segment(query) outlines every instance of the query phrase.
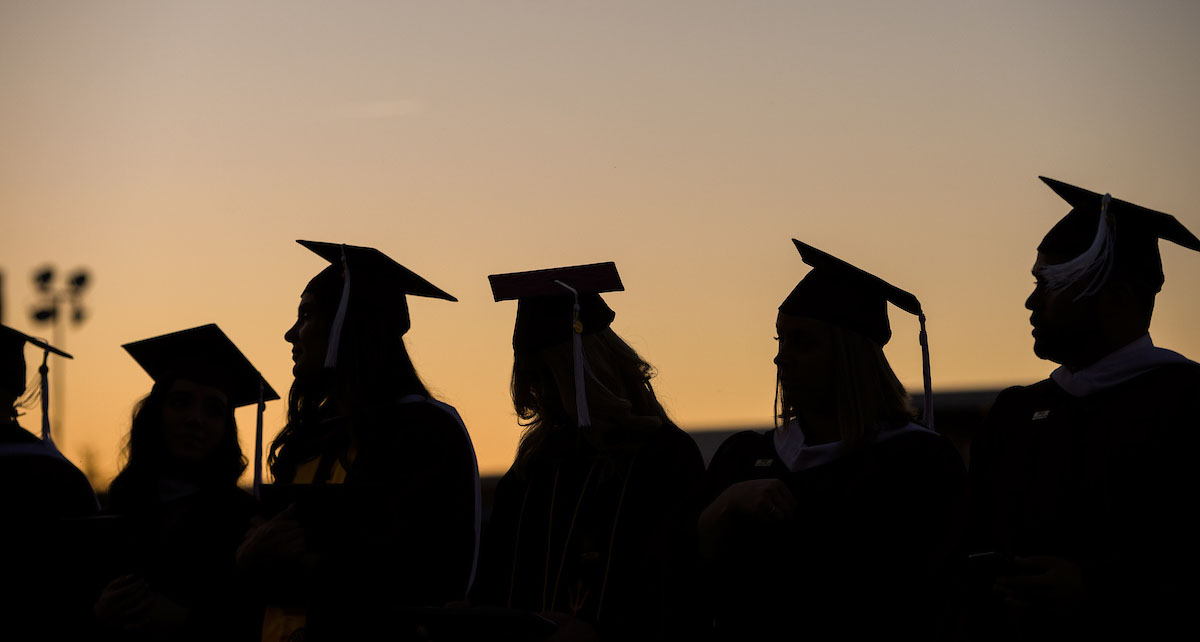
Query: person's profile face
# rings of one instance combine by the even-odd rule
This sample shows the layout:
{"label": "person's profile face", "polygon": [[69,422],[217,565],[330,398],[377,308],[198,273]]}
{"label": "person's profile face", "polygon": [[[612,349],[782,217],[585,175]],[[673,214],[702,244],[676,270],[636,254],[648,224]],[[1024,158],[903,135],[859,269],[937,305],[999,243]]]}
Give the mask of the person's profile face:
{"label": "person's profile face", "polygon": [[1034,289],[1026,301],[1025,307],[1031,311],[1030,320],[1034,342],[1034,352],[1038,357],[1058,363],[1070,363],[1086,350],[1088,342],[1092,340],[1096,303],[1094,297],[1086,297],[1076,301],[1075,297],[1085,288],[1085,283],[1076,283],[1060,291],[1054,291],[1048,288],[1040,273],[1044,267],[1064,262],[1071,258],[1039,252],[1032,270],[1035,281]]}
{"label": "person's profile face", "polygon": [[168,455],[176,461],[191,462],[203,461],[216,452],[228,427],[226,421],[229,414],[229,401],[227,395],[216,388],[179,378],[172,385],[163,404],[162,415],[165,445]]}
{"label": "person's profile face", "polygon": [[832,348],[829,327],[826,322],[802,316],[795,316],[779,312],[776,325],[778,349],[774,362],[777,367],[779,382],[788,398],[799,404],[827,404],[832,388]]}
{"label": "person's profile face", "polygon": [[307,290],[302,294],[295,323],[285,334],[285,340],[292,344],[293,374],[296,378],[318,376],[324,366],[328,344],[329,322],[320,314],[316,296]]}

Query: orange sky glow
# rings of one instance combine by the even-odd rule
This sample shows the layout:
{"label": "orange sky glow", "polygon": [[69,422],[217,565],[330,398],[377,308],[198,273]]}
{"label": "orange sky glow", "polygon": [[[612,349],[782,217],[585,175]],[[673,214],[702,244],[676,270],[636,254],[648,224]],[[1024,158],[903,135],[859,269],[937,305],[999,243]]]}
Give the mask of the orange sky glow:
{"label": "orange sky glow", "polygon": [[[303,286],[325,263],[293,242],[297,238],[375,246],[460,299],[459,303],[414,298],[408,343],[419,372],[438,397],[458,408],[472,434],[484,474],[506,470],[520,433],[508,395],[514,303],[492,303],[486,274],[615,260],[627,289],[606,297],[618,315],[613,327],[660,370],[655,386],[672,416],[686,429],[771,423],[775,308],[806,270],[789,239],[794,236],[876,273],[919,296],[928,314],[935,391],[1032,383],[1053,368],[1033,355],[1025,302],[1036,243],[1068,207],[1036,179],[1040,173],[1164,211],[1200,232],[1200,211],[1190,194],[1200,165],[1200,42],[1200,5],[1188,2],[532,2],[5,2],[0,5],[0,239],[4,323],[46,337],[52,332],[28,318],[37,297],[29,275],[42,264],[90,268],[94,283],[84,299],[91,318],[64,336],[75,361],[51,363],[62,375],[64,451],[104,486],[114,473],[133,405],[151,385],[120,344],[215,321],[280,392],[290,386],[290,350],[284,340]],[[1165,284],[1151,330],[1157,344],[1197,357],[1200,256],[1164,243]],[[916,321],[893,308],[889,359],[910,391],[921,388]],[[253,411],[237,412],[244,450],[253,452]],[[283,425],[283,403],[272,402],[265,417],[268,438]],[[34,409],[20,422],[36,432],[41,415]]]}

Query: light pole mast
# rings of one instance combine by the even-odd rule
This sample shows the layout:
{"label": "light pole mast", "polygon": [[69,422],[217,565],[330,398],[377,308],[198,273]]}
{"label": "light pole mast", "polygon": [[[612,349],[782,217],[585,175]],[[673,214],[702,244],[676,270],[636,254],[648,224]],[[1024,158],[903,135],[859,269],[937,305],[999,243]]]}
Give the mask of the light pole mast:
{"label": "light pole mast", "polygon": [[[82,304],[82,294],[89,284],[90,278],[88,271],[84,268],[77,268],[68,277],[66,285],[59,289],[54,288],[54,268],[48,265],[36,271],[33,276],[34,285],[42,298],[41,302],[35,305],[31,312],[32,321],[36,324],[52,324],[53,344],[61,348],[65,346],[63,322],[64,305],[69,308],[69,320],[72,326],[78,327],[88,316]],[[54,385],[55,393],[51,401],[53,405],[53,416],[52,433],[60,448],[65,446],[65,434],[62,410],[64,394],[63,375],[65,364],[61,364],[54,369]]]}

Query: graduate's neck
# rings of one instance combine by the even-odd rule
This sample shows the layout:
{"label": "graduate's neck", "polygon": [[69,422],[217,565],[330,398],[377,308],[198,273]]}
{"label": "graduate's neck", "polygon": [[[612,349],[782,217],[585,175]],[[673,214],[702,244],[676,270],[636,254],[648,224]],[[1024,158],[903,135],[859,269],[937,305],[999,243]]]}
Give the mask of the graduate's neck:
{"label": "graduate's neck", "polygon": [[1139,325],[1123,325],[1097,336],[1095,340],[1081,347],[1077,354],[1064,359],[1061,363],[1069,370],[1073,372],[1089,367],[1105,357],[1130,344],[1139,339],[1147,333],[1148,329]]}
{"label": "graduate's neck", "polygon": [[1059,362],[1073,371],[1088,367],[1103,358],[1139,339],[1149,331],[1154,304],[1154,297],[1127,281],[1117,280],[1108,285],[1098,296],[1093,314],[1094,332],[1085,333],[1086,339],[1080,342],[1075,353]]}
{"label": "graduate's neck", "polygon": [[805,445],[810,446],[831,443],[841,440],[841,434],[837,419],[836,409],[831,406],[825,407],[799,409],[798,418],[805,437]]}
{"label": "graduate's neck", "polygon": [[330,382],[323,406],[327,417],[347,416],[355,408],[361,407],[362,403],[356,403],[357,392],[350,383],[341,378]]}

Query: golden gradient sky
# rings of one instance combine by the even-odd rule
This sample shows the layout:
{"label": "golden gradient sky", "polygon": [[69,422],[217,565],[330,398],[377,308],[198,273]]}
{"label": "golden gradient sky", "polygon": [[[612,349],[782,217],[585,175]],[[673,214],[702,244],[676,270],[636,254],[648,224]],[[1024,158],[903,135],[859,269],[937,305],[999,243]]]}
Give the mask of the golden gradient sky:
{"label": "golden gradient sky", "polygon": [[[1200,165],[1200,4],[1192,2],[388,2],[4,2],[0,4],[0,263],[5,277],[5,323],[46,336],[28,320],[32,270],[44,263],[91,268],[96,283],[85,299],[93,317],[65,341],[77,358],[64,369],[66,454],[111,477],[133,405],[151,383],[119,344],[208,322],[217,322],[282,393],[290,384],[290,351],[283,339],[303,285],[324,263],[292,241],[300,238],[376,246],[462,301],[412,300],[413,329],[406,337],[421,376],[467,420],[485,474],[507,468],[519,433],[507,394],[513,303],[492,303],[486,274],[608,260],[617,262],[628,291],[607,297],[618,315],[614,328],[659,368],[659,396],[684,428],[770,423],[774,309],[806,269],[788,239],[794,236],[854,262],[919,295],[929,316],[935,389],[1007,385],[1040,379],[1053,367],[1033,357],[1025,301],[1036,243],[1068,208],[1035,178],[1044,174],[1170,213],[1200,232],[1193,188]],[[1151,329],[1157,343],[1196,357],[1200,257],[1165,243],[1166,284]],[[887,351],[903,382],[919,390],[920,360],[915,321],[892,309],[894,338]],[[253,413],[238,411],[244,448],[252,452]],[[282,403],[268,405],[267,435],[282,424]],[[21,420],[36,431],[38,412]]]}

